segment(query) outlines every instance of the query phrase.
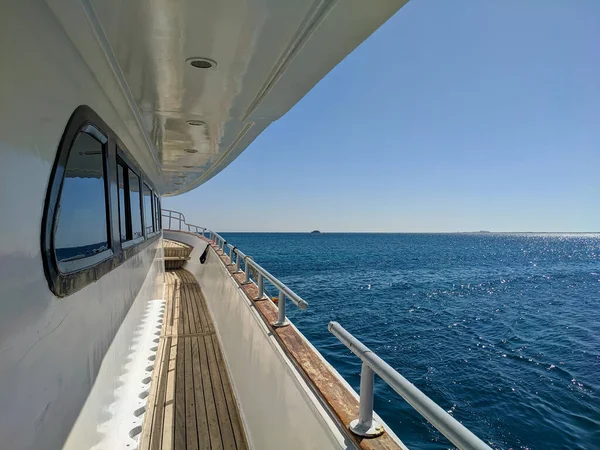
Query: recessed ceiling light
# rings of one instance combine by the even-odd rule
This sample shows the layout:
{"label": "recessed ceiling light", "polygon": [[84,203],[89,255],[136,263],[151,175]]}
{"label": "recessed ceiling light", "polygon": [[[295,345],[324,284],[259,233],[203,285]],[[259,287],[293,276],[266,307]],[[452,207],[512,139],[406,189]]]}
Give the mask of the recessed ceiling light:
{"label": "recessed ceiling light", "polygon": [[189,169],[194,168],[194,166],[188,165],[184,165],[183,168],[185,168]]}
{"label": "recessed ceiling light", "polygon": [[184,151],[191,154],[196,153],[199,151],[195,149],[185,149]]}
{"label": "recessed ceiling light", "polygon": [[175,181],[174,184],[177,185],[181,185],[181,182],[179,181]]}
{"label": "recessed ceiling light", "polygon": [[186,121],[186,123],[191,126],[201,126],[205,125],[205,122],[198,120],[190,120]]}
{"label": "recessed ceiling light", "polygon": [[178,174],[177,176],[180,178],[184,178],[188,175],[182,174]]}
{"label": "recessed ceiling light", "polygon": [[212,69],[216,67],[217,63],[214,61],[210,59],[201,57],[196,57],[192,58],[189,58],[185,61],[190,65],[195,68],[204,69]]}

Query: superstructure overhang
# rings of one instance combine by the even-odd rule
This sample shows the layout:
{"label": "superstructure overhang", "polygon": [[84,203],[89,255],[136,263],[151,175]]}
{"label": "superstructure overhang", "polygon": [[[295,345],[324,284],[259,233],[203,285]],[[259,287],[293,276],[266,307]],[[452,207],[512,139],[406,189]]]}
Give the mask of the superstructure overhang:
{"label": "superstructure overhang", "polygon": [[145,168],[155,181],[162,195],[176,195],[190,190],[210,179],[237,157],[269,124],[282,116],[337,64],[404,4],[407,0],[296,0],[292,1],[270,0],[154,0],[150,1],[84,0],[47,0],[48,4],[117,109],[128,129],[123,139],[129,147],[152,148],[152,154],[146,157]]}

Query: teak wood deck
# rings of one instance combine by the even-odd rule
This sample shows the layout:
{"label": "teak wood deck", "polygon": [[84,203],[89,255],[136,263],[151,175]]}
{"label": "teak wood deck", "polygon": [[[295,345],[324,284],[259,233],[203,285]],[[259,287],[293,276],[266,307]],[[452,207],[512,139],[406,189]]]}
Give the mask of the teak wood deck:
{"label": "teak wood deck", "polygon": [[166,306],[151,387],[146,409],[139,448],[143,450],[174,449],[198,450],[203,449],[248,449],[248,444],[214,327],[199,285],[191,273],[183,269],[166,272]]}
{"label": "teak wood deck", "polygon": [[167,239],[163,239],[163,244],[165,264],[165,269],[168,270],[180,269],[186,261],[190,259],[189,257],[193,247],[177,241]]}

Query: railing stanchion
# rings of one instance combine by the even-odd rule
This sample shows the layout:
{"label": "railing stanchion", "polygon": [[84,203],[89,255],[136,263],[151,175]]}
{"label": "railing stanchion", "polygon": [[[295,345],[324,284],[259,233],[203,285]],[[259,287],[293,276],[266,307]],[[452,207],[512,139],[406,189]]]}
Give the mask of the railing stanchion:
{"label": "railing stanchion", "polygon": [[245,267],[245,277],[244,284],[246,284],[250,283],[250,265],[248,261],[249,259],[253,259],[252,257],[248,256],[247,255],[244,259]]}
{"label": "railing stanchion", "polygon": [[264,279],[263,275],[259,273],[257,283],[258,289],[258,293],[257,298],[260,299],[263,297],[264,293]]}
{"label": "railing stanchion", "polygon": [[373,420],[374,386],[374,372],[367,364],[363,362],[361,370],[360,391],[359,418],[354,420],[350,424],[350,430],[357,435],[368,437],[375,437],[381,435],[384,431],[383,425]]}
{"label": "railing stanchion", "polygon": [[277,303],[278,309],[278,321],[272,324],[273,327],[284,327],[290,324],[286,317],[285,312],[285,294],[282,289],[279,292],[278,305]]}
{"label": "railing stanchion", "polygon": [[240,267],[241,259],[239,253],[237,255],[236,262],[235,273],[239,273],[240,271]]}
{"label": "railing stanchion", "polygon": [[375,373],[407,402],[425,419],[458,448],[462,450],[492,450],[489,446],[437,404],[345,329],[338,322],[330,322],[328,326],[329,331],[335,336],[353,353],[362,361],[360,396],[359,417],[350,423],[351,431],[362,436],[372,436],[371,431],[381,430],[381,425],[372,420],[373,414],[373,378]]}

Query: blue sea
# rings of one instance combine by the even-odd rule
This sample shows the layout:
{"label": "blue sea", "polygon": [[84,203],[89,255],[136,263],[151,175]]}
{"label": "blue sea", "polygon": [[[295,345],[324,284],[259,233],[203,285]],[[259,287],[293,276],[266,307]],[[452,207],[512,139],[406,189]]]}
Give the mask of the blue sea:
{"label": "blue sea", "polygon": [[[307,312],[298,311],[290,302],[287,315],[333,366],[359,391],[360,361],[327,331],[327,322],[338,321],[415,385],[495,449],[600,449],[600,234],[349,234],[223,233],[224,238],[248,254],[310,303]],[[409,447],[421,449],[441,449],[453,446],[378,378],[376,382],[375,410]]]}

